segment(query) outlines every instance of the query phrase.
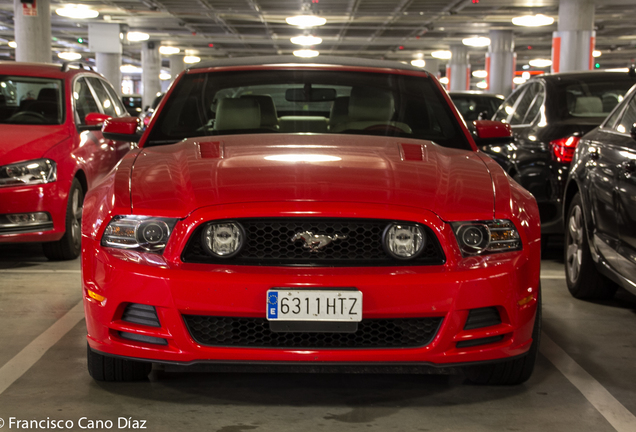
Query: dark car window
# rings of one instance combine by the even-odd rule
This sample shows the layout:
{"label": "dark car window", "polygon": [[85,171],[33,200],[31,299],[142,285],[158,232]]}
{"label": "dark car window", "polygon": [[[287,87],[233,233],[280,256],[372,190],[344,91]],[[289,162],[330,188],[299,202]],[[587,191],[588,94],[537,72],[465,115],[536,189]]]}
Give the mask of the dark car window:
{"label": "dark car window", "polygon": [[620,133],[629,134],[631,130],[636,122],[636,98],[632,98],[631,100],[625,109],[621,118],[616,125],[614,129]]}
{"label": "dark car window", "polygon": [[514,112],[514,106],[517,100],[525,91],[526,87],[525,86],[518,89],[509,96],[501,105],[495,114],[492,120],[499,121],[507,121],[508,117]]}
{"label": "dark car window", "polygon": [[534,100],[540,89],[540,84],[536,83],[531,83],[527,85],[527,89],[515,107],[509,122],[511,125],[515,125],[524,124],[524,119],[531,105]]}
{"label": "dark car window", "polygon": [[62,124],[64,119],[63,85],[61,80],[46,78],[15,76],[0,76],[0,123],[11,124],[32,124],[39,125]]}
{"label": "dark car window", "polygon": [[557,119],[582,118],[603,118],[607,117],[623,98],[624,95],[636,81],[627,78],[626,74],[625,77],[621,76],[614,80],[610,77],[605,80],[585,81],[583,78],[579,79],[569,79],[561,84],[557,87],[552,99],[556,101],[563,101],[558,109]]}
{"label": "dark car window", "polygon": [[525,116],[523,120],[523,124],[531,124],[535,120],[541,109],[543,105],[545,98],[545,90],[542,85],[537,83],[538,91],[535,96],[533,101]]}
{"label": "dark car window", "polygon": [[[334,133],[368,135],[385,135],[430,140],[442,146],[466,149],[471,148],[451,108],[431,81],[424,77],[375,73],[343,72],[312,70],[280,70],[276,71],[238,71],[226,73],[200,73],[188,74],[181,79],[163,108],[148,138],[148,145],[178,141],[191,136],[268,133]],[[339,115],[332,115],[337,110]]]}
{"label": "dark car window", "polygon": [[100,78],[87,78],[96,95],[98,104],[103,108],[104,114],[115,117],[119,115],[116,112],[114,103],[111,99],[105,88],[102,86]]}
{"label": "dark car window", "polygon": [[451,93],[450,95],[453,102],[460,113],[467,122],[478,120],[480,115],[483,114],[482,119],[490,119],[503,100],[493,95],[467,94],[456,94]]}
{"label": "dark car window", "polygon": [[75,103],[75,110],[77,115],[76,122],[82,125],[86,125],[85,119],[86,115],[92,112],[100,112],[92,93],[84,78],[80,78],[75,81],[73,89],[73,96]]}

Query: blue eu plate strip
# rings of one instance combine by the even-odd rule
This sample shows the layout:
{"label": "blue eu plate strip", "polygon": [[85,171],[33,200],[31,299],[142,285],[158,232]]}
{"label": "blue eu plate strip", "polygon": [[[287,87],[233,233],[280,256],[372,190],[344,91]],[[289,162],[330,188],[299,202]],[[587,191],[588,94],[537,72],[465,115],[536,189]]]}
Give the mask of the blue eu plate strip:
{"label": "blue eu plate strip", "polygon": [[271,292],[268,294],[267,311],[267,317],[270,319],[277,319],[278,317],[278,292]]}

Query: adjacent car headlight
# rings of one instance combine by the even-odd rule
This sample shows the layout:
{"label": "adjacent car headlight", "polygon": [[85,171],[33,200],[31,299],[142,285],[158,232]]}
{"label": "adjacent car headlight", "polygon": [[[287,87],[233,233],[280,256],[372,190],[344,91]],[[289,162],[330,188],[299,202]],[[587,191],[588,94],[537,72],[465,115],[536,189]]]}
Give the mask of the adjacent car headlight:
{"label": "adjacent car headlight", "polygon": [[422,226],[417,224],[399,223],[391,223],[385,230],[383,236],[383,242],[386,252],[393,257],[399,259],[411,259],[417,257],[422,251],[426,243],[426,234]]}
{"label": "adjacent car headlight", "polygon": [[520,250],[522,246],[519,234],[512,222],[508,220],[496,220],[492,221],[479,221],[457,222],[450,223],[454,232],[463,256],[469,256],[487,253],[502,252]]}
{"label": "adjacent car headlight", "polygon": [[206,250],[212,255],[221,258],[229,258],[234,256],[239,253],[244,243],[245,237],[245,233],[243,228],[239,223],[233,222],[222,222],[220,223],[209,223],[204,227],[202,235],[202,242]]}
{"label": "adjacent car headlight", "polygon": [[158,253],[162,253],[165,248],[177,219],[165,218],[159,218],[144,216],[116,216],[111,220],[103,234],[101,242],[102,246],[124,249],[133,250],[137,249],[143,251]]}
{"label": "adjacent car headlight", "polygon": [[4,186],[31,185],[48,183],[56,181],[57,175],[56,163],[49,159],[37,159],[29,161],[6,165],[0,167],[0,187]]}

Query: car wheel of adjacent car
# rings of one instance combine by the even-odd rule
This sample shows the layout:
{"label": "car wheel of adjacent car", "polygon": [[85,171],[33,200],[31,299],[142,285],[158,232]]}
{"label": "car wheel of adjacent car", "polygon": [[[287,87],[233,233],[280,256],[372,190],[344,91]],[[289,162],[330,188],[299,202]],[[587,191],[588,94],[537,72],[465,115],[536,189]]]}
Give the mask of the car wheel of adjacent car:
{"label": "car wheel of adjacent car", "polygon": [[511,360],[485,365],[468,367],[464,369],[464,373],[469,380],[476,384],[489,385],[518,385],[528,380],[532,374],[538,354],[541,334],[542,308],[541,291],[539,287],[539,293],[536,313],[532,336],[532,343],[528,352],[525,356]]}
{"label": "car wheel of adjacent car", "polygon": [[65,232],[64,236],[59,240],[55,242],[43,243],[43,247],[44,255],[50,260],[70,260],[78,257],[81,250],[81,225],[82,209],[84,197],[84,191],[78,179],[74,179],[71,186],[68,197],[66,215]]}
{"label": "car wheel of adjacent car", "polygon": [[617,288],[611,281],[599,272],[592,258],[585,228],[585,222],[580,192],[573,197],[567,214],[565,236],[565,262],[566,282],[569,290],[573,297],[580,299],[607,299],[613,296]]}
{"label": "car wheel of adjacent car", "polygon": [[93,351],[87,343],[87,353],[88,371],[92,378],[98,381],[113,381],[122,382],[143,380],[147,378],[152,368],[152,364],[147,362],[143,362],[106,356]]}

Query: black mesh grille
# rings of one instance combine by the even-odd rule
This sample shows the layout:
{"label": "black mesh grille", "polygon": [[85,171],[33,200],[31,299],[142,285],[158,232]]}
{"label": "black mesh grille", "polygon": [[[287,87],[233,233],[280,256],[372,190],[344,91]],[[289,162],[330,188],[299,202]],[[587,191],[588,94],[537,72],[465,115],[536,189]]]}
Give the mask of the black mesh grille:
{"label": "black mesh grille", "polygon": [[[298,219],[245,219],[235,220],[244,227],[246,235],[245,245],[237,256],[227,259],[221,259],[212,256],[205,251],[201,239],[204,225],[195,230],[182,255],[183,262],[243,265],[269,265],[342,266],[394,266],[417,265],[437,265],[445,263],[445,258],[435,234],[425,226],[427,241],[424,251],[414,260],[400,260],[393,258],[385,252],[382,243],[382,236],[385,229],[392,221],[387,220],[335,219],[300,218]],[[306,231],[329,236],[347,236],[336,240],[317,252],[312,252],[305,248],[302,240],[291,242],[293,235]]]}
{"label": "black mesh grille", "polygon": [[480,328],[501,324],[501,319],[498,311],[496,307],[488,307],[475,309],[470,310],[464,329],[465,330]]}
{"label": "black mesh grille", "polygon": [[125,321],[138,324],[156,327],[160,327],[159,319],[158,319],[155,308],[153,306],[141,304],[129,304],[124,311],[122,316],[122,320]]}
{"label": "black mesh grille", "polygon": [[356,333],[272,332],[267,319],[184,315],[184,319],[193,339],[200,344],[214,346],[292,348],[392,348],[425,346],[433,339],[442,321],[442,317],[395,319],[371,319],[360,321]]}

